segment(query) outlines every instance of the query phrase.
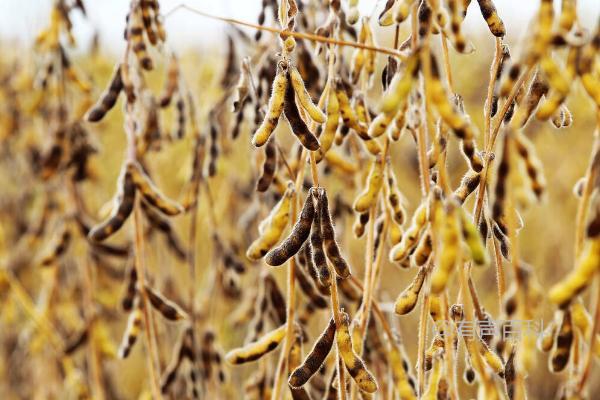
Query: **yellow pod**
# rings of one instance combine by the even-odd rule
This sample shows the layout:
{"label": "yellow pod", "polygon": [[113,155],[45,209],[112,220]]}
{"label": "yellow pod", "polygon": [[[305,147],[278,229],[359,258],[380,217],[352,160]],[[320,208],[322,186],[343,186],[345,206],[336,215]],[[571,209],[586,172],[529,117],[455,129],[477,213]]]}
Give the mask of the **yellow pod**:
{"label": "yellow pod", "polygon": [[577,8],[576,0],[562,0],[561,5],[561,13],[559,19],[559,24],[560,28],[566,32],[570,31],[577,17],[577,12],[576,8]]}
{"label": "yellow pod", "polygon": [[403,366],[403,360],[399,349],[396,343],[390,342],[390,350],[388,354],[388,358],[392,372],[392,378],[394,382],[395,388],[401,400],[416,400],[417,398],[412,387],[409,382],[407,374]]}
{"label": "yellow pod", "polygon": [[376,204],[379,193],[383,184],[384,177],[383,170],[384,166],[383,165],[381,156],[377,156],[373,162],[370,171],[366,184],[367,186],[355,201],[353,206],[354,210],[361,213],[369,210],[372,206]]}
{"label": "yellow pod", "polygon": [[441,235],[441,242],[438,256],[437,265],[433,272],[431,279],[431,289],[434,294],[440,294],[445,288],[449,277],[455,266],[459,261],[459,229],[456,210],[456,206],[448,202],[446,214],[443,217],[443,223]]}
{"label": "yellow pod", "polygon": [[419,294],[421,290],[425,279],[426,273],[426,268],[422,267],[419,271],[409,286],[405,289],[401,293],[398,297],[394,305],[394,309],[395,313],[399,315],[403,315],[407,314],[413,310],[417,303]]}
{"label": "yellow pod", "polygon": [[282,197],[266,219],[259,224],[259,232],[260,236],[251,244],[247,250],[246,255],[250,260],[257,260],[263,257],[280,239],[289,221],[289,213],[294,192],[295,192],[293,185],[288,185],[287,189]]}
{"label": "yellow pod", "polygon": [[233,365],[237,365],[258,360],[266,354],[276,349],[285,336],[287,323],[267,333],[256,341],[250,343],[243,347],[232,350],[225,355],[225,361]]}
{"label": "yellow pod", "polygon": [[427,206],[425,202],[418,207],[413,216],[411,224],[404,234],[401,241],[390,250],[390,255],[389,257],[392,262],[399,262],[405,259],[416,245],[421,235],[421,232],[427,220]]}
{"label": "yellow pod", "polygon": [[259,147],[265,144],[276,127],[283,111],[285,95],[288,83],[287,72],[282,68],[278,68],[277,73],[272,85],[272,91],[268,106],[267,112],[263,121],[254,134],[252,140],[253,145]]}
{"label": "yellow pod", "polygon": [[461,221],[462,233],[463,238],[469,249],[471,258],[476,265],[484,266],[489,263],[489,257],[487,250],[479,232],[472,220],[463,208],[459,208],[459,213]]}
{"label": "yellow pod", "polygon": [[584,338],[588,338],[591,333],[592,320],[590,314],[588,313],[580,299],[574,302],[571,306],[571,316],[573,324],[582,334]]}
{"label": "yellow pod", "polygon": [[400,23],[404,21],[409,16],[411,7],[415,0],[399,0],[399,4],[397,5],[395,9],[394,18],[397,23]]}
{"label": "yellow pod", "polygon": [[491,351],[487,345],[482,341],[478,338],[479,344],[479,351],[487,365],[497,374],[501,376],[504,374],[504,366],[502,361],[498,355],[493,351]]}
{"label": "yellow pod", "polygon": [[339,124],[340,114],[340,108],[337,96],[334,90],[330,89],[328,93],[326,109],[327,114],[324,128],[319,139],[321,145],[317,153],[317,162],[319,162],[332,146]]}
{"label": "yellow pod", "polygon": [[394,115],[383,113],[381,113],[374,119],[369,127],[368,135],[375,138],[380,136],[385,133],[388,127],[394,119]]}
{"label": "yellow pod", "polygon": [[360,76],[365,64],[366,58],[364,49],[356,48],[353,53],[351,63],[351,72],[350,70],[352,81],[355,85],[359,82]]}
{"label": "yellow pod", "polygon": [[340,155],[338,152],[331,150],[326,153],[325,158],[330,165],[339,169],[343,172],[350,174],[354,174],[358,171],[358,167],[350,161]]}
{"label": "yellow pod", "polygon": [[388,0],[385,5],[383,10],[380,14],[378,18],[378,22],[380,26],[388,26],[392,25],[395,21],[394,20],[394,15],[396,3],[396,0]]}
{"label": "yellow pod", "polygon": [[403,108],[407,100],[413,85],[414,75],[417,69],[418,63],[417,56],[413,55],[407,62],[405,70],[401,73],[397,73],[393,79],[388,90],[384,95],[381,106],[381,111],[384,113],[394,115]]}
{"label": "yellow pod", "polygon": [[388,229],[388,238],[391,245],[392,246],[394,246],[401,242],[403,235],[403,230],[400,224],[398,224],[395,220],[391,219],[389,222]]}
{"label": "yellow pod", "polygon": [[349,325],[350,323],[348,314],[342,311],[341,326],[337,327],[336,334],[336,340],[338,351],[344,363],[349,374],[353,378],[360,390],[369,393],[373,393],[377,391],[378,387],[374,377],[367,369],[362,359],[353,351],[352,338],[349,332]]}
{"label": "yellow pod", "polygon": [[539,337],[537,342],[537,346],[541,351],[545,352],[549,352],[552,348],[554,340],[554,337],[556,333],[557,329],[556,323],[553,320],[546,328]]}
{"label": "yellow pod", "polygon": [[[318,123],[324,123],[326,120],[324,113],[313,102],[306,88],[303,80],[299,72],[293,65],[290,69],[290,76],[291,82],[297,97],[301,105],[306,111],[312,120]],[[293,38],[291,35],[289,38]]]}
{"label": "yellow pod", "polygon": [[571,272],[561,281],[556,284],[550,289],[549,298],[552,302],[562,307],[569,303],[572,299],[589,285],[594,275],[600,267],[600,240],[596,239],[587,243],[584,251],[579,258],[575,269]]}
{"label": "yellow pod", "polygon": [[438,400],[438,386],[441,378],[442,372],[442,364],[440,356],[435,356],[433,362],[433,370],[430,375],[427,387],[421,399],[424,400]]}

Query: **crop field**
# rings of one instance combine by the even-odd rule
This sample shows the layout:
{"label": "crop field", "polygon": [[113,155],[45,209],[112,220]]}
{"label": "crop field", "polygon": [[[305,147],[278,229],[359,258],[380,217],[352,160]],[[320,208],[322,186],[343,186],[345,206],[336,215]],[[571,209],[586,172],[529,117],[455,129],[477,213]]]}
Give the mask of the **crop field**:
{"label": "crop field", "polygon": [[[75,24],[90,24],[89,0],[46,0],[52,6],[34,40],[27,44],[0,38],[0,352],[0,399],[190,399],[319,400],[595,399],[600,396],[600,19],[575,0],[533,0],[535,12],[518,34],[509,31],[501,0],[262,0],[258,18],[241,20],[207,12],[205,1],[187,2],[166,10],[159,0],[129,0],[127,19],[113,21],[123,33],[120,52],[112,55],[100,34],[84,45]],[[207,50],[183,50],[170,40],[169,18],[177,14],[220,23],[223,31]],[[484,23],[478,34],[464,28],[466,16]],[[373,10],[365,14],[362,2],[373,3]]]}

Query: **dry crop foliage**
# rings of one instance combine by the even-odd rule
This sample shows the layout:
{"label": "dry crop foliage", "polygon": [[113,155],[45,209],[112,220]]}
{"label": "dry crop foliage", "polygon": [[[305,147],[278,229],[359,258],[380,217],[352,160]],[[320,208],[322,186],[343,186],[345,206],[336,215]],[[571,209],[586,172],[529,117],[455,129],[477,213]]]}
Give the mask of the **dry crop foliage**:
{"label": "dry crop foliage", "polygon": [[[0,278],[3,398],[119,398],[382,399],[537,398],[546,376],[537,352],[548,352],[548,369],[560,383],[555,396],[562,399],[593,398],[593,361],[600,356],[600,197],[600,21],[589,31],[579,23],[576,0],[563,0],[557,14],[550,0],[542,0],[517,55],[505,40],[506,28],[492,0],[478,0],[479,11],[470,0],[388,0],[377,18],[359,15],[358,0],[340,1],[263,0],[257,24],[212,16],[184,5],[177,8],[232,24],[224,65],[216,90],[204,81],[198,90],[189,80],[182,57],[170,50],[159,0],[131,0],[124,28],[125,52],[113,68],[100,61],[96,44],[85,57],[73,57],[72,15],[87,12],[81,0],[54,0],[48,27],[40,33],[29,55],[0,63],[2,175],[7,190],[1,201]],[[548,192],[543,167],[531,137],[535,118],[562,129],[574,124],[566,102],[581,85],[588,107],[577,107],[580,114],[592,113],[596,123],[588,168],[573,190],[578,200],[572,270],[545,292],[537,281],[542,268],[529,266],[523,254],[525,216]],[[450,53],[467,54],[477,51],[461,29],[467,11],[481,14],[490,31],[494,49],[484,106],[469,111],[455,85]],[[555,312],[538,337],[476,330],[467,335],[461,327],[505,324],[543,319],[546,300]],[[399,155],[414,158],[419,182],[412,181],[396,167]],[[394,303],[386,303],[385,280],[396,281],[402,269],[412,276],[396,287]],[[378,46],[374,29],[376,23],[394,35],[393,46]],[[480,299],[476,286],[493,281],[497,291]],[[106,70],[97,86],[84,68]],[[111,129],[126,140],[97,143]],[[455,141],[463,157],[450,168]],[[406,193],[418,191],[418,201],[409,207]],[[111,186],[102,185],[101,176],[111,171]],[[238,27],[255,28],[254,38]],[[99,162],[102,153],[112,154],[108,162]],[[138,382],[121,387],[130,376]],[[451,184],[458,170],[460,183]]]}

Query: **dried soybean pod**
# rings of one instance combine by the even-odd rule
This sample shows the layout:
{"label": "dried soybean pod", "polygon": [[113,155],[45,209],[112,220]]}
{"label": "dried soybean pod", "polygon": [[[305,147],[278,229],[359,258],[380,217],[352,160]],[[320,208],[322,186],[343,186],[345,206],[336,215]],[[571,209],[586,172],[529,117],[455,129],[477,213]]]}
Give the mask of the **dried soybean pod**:
{"label": "dried soybean pod", "polygon": [[392,81],[389,88],[386,93],[384,93],[381,105],[381,110],[383,113],[395,115],[398,111],[402,109],[407,101],[415,79],[419,69],[419,63],[417,55],[413,55],[406,61],[405,69],[401,73],[397,72]]}
{"label": "dried soybean pod", "polygon": [[541,100],[549,91],[549,86],[545,79],[539,71],[537,71],[530,86],[527,94],[524,100],[524,104],[520,104],[515,117],[514,122],[522,127],[524,127],[529,121]]}
{"label": "dried soybean pod", "polygon": [[94,241],[103,241],[120,229],[131,213],[133,209],[135,197],[135,185],[131,173],[127,168],[123,168],[118,184],[119,192],[116,198],[116,203],[108,219],[92,228],[87,236]]}
{"label": "dried soybean pod", "polygon": [[269,266],[278,266],[284,263],[298,252],[310,234],[312,224],[315,213],[311,192],[315,189],[311,188],[307,196],[302,210],[298,220],[292,229],[288,237],[281,242],[280,245],[270,251],[266,254],[265,261]]}
{"label": "dried soybean pod", "polygon": [[368,135],[368,127],[358,119],[357,114],[352,108],[350,104],[350,100],[348,96],[348,92],[344,84],[340,79],[336,79],[333,87],[336,93],[337,98],[342,119],[344,126],[354,130],[358,134],[361,139],[368,141],[371,139]]}
{"label": "dried soybean pod", "polygon": [[174,201],[164,196],[154,184],[148,175],[143,170],[140,164],[137,161],[127,162],[127,169],[131,176],[133,182],[145,200],[151,205],[166,215],[171,216],[177,215],[183,211],[183,207]]}
{"label": "dried soybean pod", "polygon": [[[314,151],[318,150],[320,146],[319,141],[309,129],[299,112],[295,97],[295,93],[293,85],[287,84],[284,99],[284,114],[294,135],[298,138],[300,142],[307,150]],[[288,80],[290,79],[289,72],[288,74]]]}
{"label": "dried soybean pod", "polygon": [[137,292],[137,270],[133,262],[129,268],[128,278],[125,295],[121,302],[122,309],[127,312],[131,311],[133,307]]}
{"label": "dried soybean pod", "polygon": [[394,383],[394,386],[401,399],[406,400],[417,400],[413,386],[411,386],[410,380],[404,365],[401,352],[397,344],[392,340],[390,343],[390,350],[388,354],[388,358],[392,374],[392,379]]}
{"label": "dried soybean pod", "polygon": [[152,45],[156,45],[158,41],[157,33],[154,28],[152,14],[154,6],[155,6],[153,2],[149,1],[140,1],[140,7],[142,16],[142,20],[144,25],[144,29],[149,41]]}
{"label": "dried soybean pod", "polygon": [[119,95],[123,88],[123,82],[121,76],[121,64],[118,64],[115,68],[108,87],[102,94],[99,100],[88,112],[85,117],[86,120],[90,122],[97,122],[104,118],[108,111],[112,109],[116,103]]}
{"label": "dried soybean pod", "polygon": [[383,172],[384,167],[381,156],[379,154],[372,163],[366,184],[366,187],[356,199],[353,206],[354,210],[361,213],[369,210],[372,206],[376,204],[384,179]]}
{"label": "dried soybean pod", "polygon": [[271,313],[272,318],[277,325],[284,324],[286,321],[287,316],[286,313],[286,302],[282,293],[276,281],[271,274],[267,274],[265,278],[265,283],[266,291],[271,306],[272,314]]}
{"label": "dried soybean pod", "polygon": [[572,28],[577,18],[577,0],[561,0],[561,13],[559,19],[559,26],[563,31],[568,33]]}
{"label": "dried soybean pod", "polygon": [[287,323],[265,334],[255,342],[250,343],[243,347],[234,349],[229,352],[225,356],[225,361],[232,365],[238,365],[258,360],[268,353],[276,349],[285,336]]}
{"label": "dried soybean pod", "polygon": [[560,307],[564,307],[570,303],[574,297],[586,288],[591,282],[593,277],[600,269],[600,239],[595,238],[587,243],[582,253],[577,260],[575,268],[564,278],[550,289],[549,295],[549,299]]}
{"label": "dried soybean pod", "polygon": [[448,0],[448,6],[450,13],[450,19],[451,41],[456,50],[460,53],[468,53],[473,51],[472,46],[468,46],[464,35],[461,28],[462,23],[464,18],[463,11],[466,12],[466,7],[464,10],[460,8],[460,0]]}
{"label": "dried soybean pod", "polygon": [[312,120],[318,123],[323,123],[326,121],[324,113],[314,104],[304,84],[304,82],[298,70],[292,65],[289,70],[289,78],[295,93],[302,106],[306,111]]}
{"label": "dried soybean pod", "polygon": [[489,258],[484,242],[475,225],[472,219],[462,207],[459,207],[458,209],[462,231],[462,236],[469,249],[471,258],[476,265],[484,266],[489,263]]}
{"label": "dried soybean pod", "polygon": [[475,136],[475,131],[469,120],[463,115],[451,104],[440,78],[437,62],[433,54],[431,52],[431,81],[426,86],[426,90],[442,119],[454,132],[461,141],[462,150],[470,164],[472,169],[478,172],[482,170],[483,166],[481,158],[476,151],[474,138]]}
{"label": "dried soybean pod", "polygon": [[378,387],[374,377],[367,369],[363,361],[354,351],[352,344],[352,338],[349,331],[350,318],[349,318],[348,314],[342,311],[341,314],[341,326],[336,327],[336,338],[337,348],[347,370],[356,383],[360,390],[367,393],[373,393],[377,391]]}
{"label": "dried soybean pod", "polygon": [[308,354],[302,364],[293,371],[288,381],[289,385],[296,388],[301,387],[306,384],[311,377],[316,373],[323,364],[331,350],[335,338],[336,326],[334,319],[332,317],[327,326],[315,343],[312,349]]}
{"label": "dried soybean pod", "polygon": [[528,139],[522,134],[515,135],[514,141],[517,152],[524,162],[531,186],[531,189],[537,198],[540,199],[544,193],[546,184],[541,168],[541,163],[536,156],[534,147]]}
{"label": "dried soybean pod", "polygon": [[173,53],[170,58],[168,67],[167,72],[167,76],[163,90],[162,94],[160,96],[159,104],[161,108],[168,107],[175,92],[178,86],[180,72],[177,58]]}
{"label": "dried soybean pod", "polygon": [[[302,355],[302,333],[296,333],[294,337],[293,342],[290,348],[288,355],[288,374],[290,374],[300,363]],[[296,388],[289,386],[291,396],[293,400],[310,400],[311,398],[309,393],[304,387]]]}
{"label": "dried soybean pod", "polygon": [[321,232],[324,246],[327,257],[333,266],[338,276],[343,279],[348,278],[351,274],[350,268],[341,253],[335,238],[335,231],[329,210],[327,194],[324,188],[319,188],[312,194],[317,193],[317,203],[319,206],[319,210],[321,226]]}
{"label": "dried soybean pod", "polygon": [[322,215],[320,209],[319,191],[317,190],[311,194],[313,205],[315,208],[314,218],[312,222],[310,237],[310,244],[306,247],[312,256],[312,261],[317,272],[319,282],[322,287],[330,287],[332,277],[328,266],[324,247]]}
{"label": "dried soybean pod", "polygon": [[481,176],[481,172],[476,172],[472,170],[468,170],[463,177],[459,186],[453,193],[453,197],[458,200],[460,204],[463,204],[471,193],[473,193],[478,187],[480,182]]}
{"label": "dried soybean pod", "polygon": [[410,14],[410,10],[415,0],[398,0],[399,2],[396,9],[395,10],[394,18],[397,24],[402,23]]}
{"label": "dried soybean pod", "polygon": [[260,192],[264,192],[268,189],[274,178],[277,166],[277,151],[275,137],[271,137],[267,143],[265,150],[265,157],[262,174],[257,183],[256,189]]}
{"label": "dried soybean pod", "polygon": [[[176,139],[182,139],[185,135],[186,121],[185,104],[182,94],[178,94],[175,106],[176,106],[176,128],[174,133],[172,136]],[[210,149],[212,150],[212,145]],[[212,151],[211,155],[212,157]]]}
{"label": "dried soybean pod", "polygon": [[359,213],[356,218],[355,222],[353,226],[353,231],[356,238],[359,238],[363,236],[365,231],[366,224],[368,223],[370,217],[370,213],[367,211],[368,212]]}
{"label": "dried soybean pod", "polygon": [[177,304],[170,300],[166,298],[160,293],[148,285],[145,285],[145,291],[152,306],[165,318],[172,321],[175,321],[187,318],[187,313],[180,308]]}
{"label": "dried soybean pod", "polygon": [[479,7],[482,15],[486,22],[491,33],[495,36],[501,38],[505,36],[506,32],[504,24],[502,20],[498,15],[496,8],[492,0],[478,0]]}
{"label": "dried soybean pod", "polygon": [[391,160],[389,157],[386,161],[386,171],[385,169],[386,177],[385,183],[387,190],[386,203],[391,213],[393,219],[396,224],[401,225],[403,224],[406,217],[406,212],[401,203],[401,194],[397,186],[397,181],[391,164]]}
{"label": "dried soybean pod", "polygon": [[421,267],[415,277],[408,287],[403,290],[395,301],[394,308],[395,313],[399,315],[404,315],[409,313],[413,310],[417,303],[419,294],[422,288],[427,272],[425,267]]}
{"label": "dried soybean pod", "polygon": [[387,26],[391,25],[395,22],[394,19],[394,11],[396,3],[396,0],[387,0],[382,11],[381,12],[378,17],[378,22],[380,26]]}
{"label": "dried soybean pod", "polygon": [[550,361],[550,371],[556,373],[562,371],[568,363],[571,352],[571,347],[573,340],[573,328],[570,310],[564,310],[561,324],[557,332],[549,361]]}
{"label": "dried soybean pod", "polygon": [[322,296],[318,294],[313,284],[305,274],[302,268],[297,264],[295,264],[295,275],[298,282],[300,288],[304,294],[315,308],[319,308],[323,309],[328,307],[327,300]]}
{"label": "dried soybean pod", "polygon": [[193,353],[193,349],[187,349],[186,340],[190,334],[191,328],[187,328],[180,336],[174,348],[170,363],[166,368],[161,379],[161,393],[165,394],[168,392],[169,388],[175,380],[177,376],[177,374],[185,355],[189,352]]}
{"label": "dried soybean pod", "polygon": [[159,230],[164,236],[167,243],[168,247],[176,257],[183,261],[187,260],[187,254],[186,250],[182,245],[179,238],[176,233],[169,220],[142,201],[141,207],[144,214],[148,221],[151,228]]}
{"label": "dried soybean pod", "polygon": [[544,352],[548,352],[552,349],[554,342],[554,338],[557,332],[558,327],[555,321],[552,321],[546,328],[538,338],[537,345],[538,349]]}
{"label": "dried soybean pod", "polygon": [[492,219],[496,221],[500,220],[504,213],[505,204],[506,186],[508,178],[510,166],[509,141],[509,132],[507,132],[504,139],[502,154],[502,158],[498,167],[494,201],[492,208]]}
{"label": "dried soybean pod", "polygon": [[390,260],[393,262],[400,262],[407,258],[417,244],[422,232],[424,226],[427,221],[427,202],[422,202],[414,213],[410,226],[403,236],[401,241],[390,250]]}
{"label": "dried soybean pod", "polygon": [[442,223],[441,240],[441,244],[438,255],[438,259],[436,267],[433,271],[431,279],[431,287],[432,293],[437,294],[441,293],[445,288],[448,282],[450,275],[459,261],[458,256],[460,241],[460,231],[458,217],[456,208],[459,207],[450,201],[446,205],[446,210],[444,214],[441,210],[435,218],[441,217],[440,222]]}
{"label": "dried soybean pod", "polygon": [[[323,278],[323,282],[321,281],[322,272],[318,271],[313,261],[313,255],[311,245],[308,240],[298,254],[304,254],[304,258],[306,262],[306,268],[309,275],[317,288],[322,295],[328,297],[330,294],[330,277],[329,270],[327,267],[326,277]],[[322,283],[324,282],[327,284]],[[313,222],[314,225],[314,219]]]}
{"label": "dried soybean pod", "polygon": [[278,124],[279,119],[284,109],[284,105],[285,101],[288,84],[287,66],[283,63],[279,63],[276,75],[272,85],[272,90],[268,105],[268,109],[262,123],[253,135],[252,142],[257,148],[265,144]]}
{"label": "dried soybean pod", "polygon": [[128,38],[131,41],[132,49],[142,68],[148,71],[153,70],[153,64],[148,54],[145,41],[144,42],[142,19],[140,13],[140,9],[133,3],[133,8],[130,12],[129,17],[132,19],[129,21]]}
{"label": "dried soybean pod", "polygon": [[58,239],[51,249],[50,254],[44,256],[40,262],[41,266],[49,266],[55,263],[61,256],[65,254],[71,242],[72,235],[70,229],[67,227],[65,227],[58,237]]}
{"label": "dried soybean pod", "polygon": [[421,398],[425,400],[438,400],[438,386],[442,377],[442,365],[443,363],[441,355],[436,355],[434,359],[432,359],[433,366],[433,370],[430,375],[426,390]]}
{"label": "dried soybean pod", "polygon": [[417,266],[422,266],[428,261],[433,249],[432,245],[433,246],[431,234],[428,229],[422,236],[419,242],[412,255],[412,259]]}
{"label": "dried soybean pod", "polygon": [[492,102],[490,110],[490,117],[494,117],[497,113],[498,109],[498,102],[500,97],[501,83],[502,74],[507,67],[510,62],[511,57],[510,50],[508,45],[503,43],[501,46],[501,52],[499,58],[499,62],[497,63],[497,67],[495,71],[491,71],[495,77],[494,85],[493,87]]}
{"label": "dried soybean pod", "polygon": [[322,160],[332,146],[339,124],[340,114],[339,102],[335,90],[330,88],[328,92],[326,110],[327,114],[324,128],[320,137],[320,148],[317,154],[317,162]]}
{"label": "dried soybean pod", "polygon": [[564,101],[569,93],[570,89],[571,77],[564,71],[560,69],[556,63],[550,56],[545,56],[540,63],[540,68],[544,73],[551,91],[546,101],[542,104],[541,104],[536,113],[536,118],[542,120],[546,120],[551,117]]}
{"label": "dried soybean pod", "polygon": [[142,306],[139,297],[136,297],[134,304],[134,309],[130,312],[127,325],[121,344],[119,348],[118,353],[119,358],[127,358],[134,344],[136,343],[138,335],[142,328]]}

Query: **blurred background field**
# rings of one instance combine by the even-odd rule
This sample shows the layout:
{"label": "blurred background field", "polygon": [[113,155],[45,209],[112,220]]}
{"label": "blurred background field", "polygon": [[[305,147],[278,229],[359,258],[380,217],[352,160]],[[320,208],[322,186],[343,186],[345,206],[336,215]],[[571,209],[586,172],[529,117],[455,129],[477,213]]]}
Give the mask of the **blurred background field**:
{"label": "blurred background field", "polygon": [[[549,123],[532,122],[526,129],[542,161],[548,189],[542,204],[532,204],[523,215],[524,227],[519,236],[523,259],[532,265],[542,288],[548,288],[573,267],[575,219],[577,203],[572,187],[585,172],[591,150],[595,111],[577,82],[567,104],[575,120],[570,128],[557,130]],[[217,175],[209,180],[214,204],[211,208],[206,192],[202,192],[197,243],[199,298],[211,304],[207,322],[215,331],[224,350],[240,345],[246,330],[233,327],[229,317],[240,304],[252,300],[244,295],[227,301],[211,301],[218,290],[211,281],[216,270],[212,241],[211,212],[217,217],[219,233],[244,245],[257,234],[255,226],[249,231],[238,222],[251,201],[243,198],[243,186],[256,179],[256,165],[261,159],[250,144],[251,124],[245,122],[240,136],[235,141],[223,135]],[[52,276],[34,265],[47,243],[24,244],[20,238],[23,227],[13,225],[16,212],[25,225],[38,218],[43,184],[30,177],[27,153],[32,141],[45,148],[46,125],[40,115],[29,115],[17,138],[4,130],[0,134],[4,142],[0,159],[0,253],[2,268],[12,267],[29,296],[36,301]],[[45,363],[47,351],[36,347],[36,339],[43,343],[43,337],[4,284],[0,286],[0,399],[45,398],[40,393],[50,394],[48,398],[67,398],[63,387],[51,387],[39,392],[38,385],[55,385],[63,372],[57,363]],[[223,69],[226,46],[221,45],[232,28],[180,10],[166,20],[167,46],[179,54],[183,73],[196,98],[202,129],[207,129],[207,112],[221,92],[219,83]],[[127,9],[126,1],[87,2],[89,18],[74,20],[77,48],[73,50],[73,63],[93,84],[91,99],[96,99],[104,88],[123,48],[121,36]],[[0,4],[0,45],[2,52],[0,75],[19,73],[25,89],[42,62],[28,47],[47,20],[51,1],[25,1],[3,0]],[[126,145],[121,99],[105,120],[96,125],[85,124],[99,150],[91,159],[92,179],[80,185],[87,209],[98,220],[113,196]],[[483,110],[494,43],[481,19],[468,20],[467,35],[478,50],[469,56],[450,53],[456,91],[464,97],[466,109],[481,130],[483,123]],[[86,258],[83,245],[69,250],[73,256],[57,273],[67,286],[53,289],[55,308],[50,315],[62,338],[82,328],[80,293],[75,278]],[[156,184],[169,196],[177,199],[190,173],[193,138],[188,134],[183,140],[166,144],[160,152],[153,153],[148,159]],[[128,360],[120,360],[106,355],[101,362],[111,394],[107,398],[136,399],[148,384],[142,345],[138,343]],[[186,264],[172,257],[160,236],[152,235],[147,241],[146,263],[152,277],[174,298],[186,305],[189,280]],[[406,133],[390,151],[401,191],[406,195],[409,216],[420,201],[415,141]],[[122,282],[95,271],[96,285],[95,300],[110,312],[112,318],[106,325],[108,341],[118,346],[127,318],[117,307],[124,287]],[[509,43],[516,49],[518,41],[527,39],[527,22],[539,2],[519,0],[496,0],[496,4],[507,25]],[[231,1],[190,1],[185,3],[209,12],[254,22],[261,0]],[[354,274],[363,276],[365,238],[355,239],[351,229],[353,219],[348,216],[335,222]],[[537,353],[538,366],[527,381],[531,399],[545,399],[553,397],[559,383],[546,369],[547,354]],[[407,284],[415,272],[398,268],[385,259],[379,299],[390,303]],[[484,307],[497,316],[498,308],[493,266],[473,272]],[[401,333],[411,360],[416,360],[417,313],[401,317],[390,315],[391,325]],[[332,197],[338,194],[349,204],[360,189],[336,170],[323,178]],[[171,347],[177,336],[177,328],[168,324],[158,324],[159,355],[163,366],[169,361]],[[224,399],[240,398],[238,391],[253,366],[226,370],[231,384],[219,394]],[[447,162],[454,188],[464,173],[464,161],[453,141]],[[579,1],[581,20],[589,29],[600,13],[599,1]],[[161,60],[147,79],[155,93],[163,86],[165,64]],[[246,263],[250,272],[242,277],[241,288],[251,288],[263,263]],[[179,235],[186,244],[189,218],[183,215],[173,221]],[[376,29],[378,44],[388,47],[392,41],[391,30]],[[591,381],[592,398],[600,392],[600,370],[596,364]],[[285,126],[279,134],[286,149],[294,138]],[[543,321],[551,321],[554,309],[543,299]],[[285,267],[272,270],[281,287],[285,288]],[[162,119],[165,129],[172,128],[174,115],[169,110]],[[25,104],[32,102],[35,92],[15,94]],[[274,198],[265,195],[261,200],[265,216]],[[163,13],[181,2],[161,0]],[[131,225],[116,237],[121,241],[131,237]],[[374,1],[361,1],[366,14],[375,6]],[[85,351],[75,355],[75,364],[84,365]],[[9,93],[0,95],[0,109],[5,110]],[[247,50],[241,42],[237,49],[240,60]],[[127,261],[120,261],[113,266],[122,273]],[[323,326],[323,317],[313,319],[315,327]],[[474,388],[467,388],[463,396],[474,396]],[[97,32],[97,46],[90,43]],[[380,55],[378,70],[384,65]],[[343,54],[350,58],[350,49]]]}

